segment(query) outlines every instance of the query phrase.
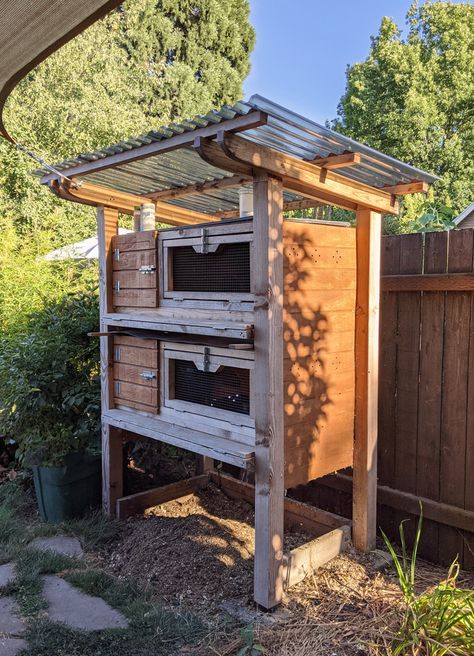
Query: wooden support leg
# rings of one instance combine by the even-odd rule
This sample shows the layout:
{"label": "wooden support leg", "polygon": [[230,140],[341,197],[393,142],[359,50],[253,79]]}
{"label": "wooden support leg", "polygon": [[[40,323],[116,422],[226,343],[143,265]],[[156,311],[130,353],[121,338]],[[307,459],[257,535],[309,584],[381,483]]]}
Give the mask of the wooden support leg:
{"label": "wooden support leg", "polygon": [[283,296],[282,212],[283,204],[282,184],[280,180],[264,174],[254,179],[254,247],[253,274],[255,286],[255,417],[256,431],[255,472],[255,556],[254,593],[255,601],[267,610],[281,602],[283,587],[284,471],[283,394],[283,322],[282,318]]}
{"label": "wooden support leg", "polygon": [[358,210],[357,215],[357,285],[355,347],[355,368],[356,372],[355,387],[355,431],[353,477],[353,542],[356,548],[365,552],[375,548],[376,544],[377,472],[377,439],[379,332],[380,266],[381,232],[381,215],[367,210]]}
{"label": "wooden support leg", "polygon": [[205,473],[214,470],[214,459],[210,457],[206,456],[196,455],[196,475],[204,474]]}
{"label": "wooden support leg", "polygon": [[105,513],[112,517],[116,517],[116,503],[117,499],[123,496],[123,455],[122,432],[121,430],[103,423],[102,428],[102,491],[103,509]]}
{"label": "wooden support leg", "polygon": [[[112,310],[112,268],[113,264],[112,241],[118,230],[118,214],[117,210],[99,206],[97,212],[99,263],[99,288],[100,328],[101,332],[107,332],[107,326],[103,323],[102,318],[106,313]],[[102,431],[103,507],[104,511],[112,516],[115,516],[115,500],[123,495],[122,488],[122,447],[121,432],[106,424],[102,424]],[[113,392],[110,385],[113,363],[111,338],[104,336],[100,338],[101,382],[101,400],[102,412],[113,406]]]}

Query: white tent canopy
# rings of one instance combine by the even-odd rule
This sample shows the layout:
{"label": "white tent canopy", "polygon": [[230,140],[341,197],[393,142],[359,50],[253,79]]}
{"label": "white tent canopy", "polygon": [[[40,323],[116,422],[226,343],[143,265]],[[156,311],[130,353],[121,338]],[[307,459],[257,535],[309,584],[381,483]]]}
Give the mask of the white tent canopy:
{"label": "white tent canopy", "polygon": [[[98,259],[98,238],[96,236],[72,244],[66,245],[47,254],[42,259],[50,261],[53,261],[69,259]],[[127,234],[134,231],[123,228],[119,228],[119,234]]]}

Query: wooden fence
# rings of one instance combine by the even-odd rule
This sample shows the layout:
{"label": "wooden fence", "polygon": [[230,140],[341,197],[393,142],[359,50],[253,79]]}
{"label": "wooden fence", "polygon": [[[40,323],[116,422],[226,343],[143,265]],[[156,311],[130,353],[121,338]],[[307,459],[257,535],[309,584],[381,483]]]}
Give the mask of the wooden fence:
{"label": "wooden fence", "polygon": [[[464,568],[474,569],[474,229],[383,237],[383,270],[381,312],[381,341],[379,395],[379,524],[394,537],[401,519],[410,518],[406,526],[410,538],[414,533],[419,497],[423,502],[424,524],[421,554],[434,562],[448,564],[457,554]],[[346,515],[350,513],[350,471],[320,480],[305,496],[323,507]]]}

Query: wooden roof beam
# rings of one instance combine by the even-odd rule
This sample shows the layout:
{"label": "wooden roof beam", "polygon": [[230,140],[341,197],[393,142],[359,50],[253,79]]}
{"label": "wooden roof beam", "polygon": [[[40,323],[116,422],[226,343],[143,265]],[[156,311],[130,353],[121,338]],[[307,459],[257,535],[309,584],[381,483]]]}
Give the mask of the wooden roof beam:
{"label": "wooden roof beam", "polygon": [[[258,172],[258,168],[247,165],[237,161],[227,156],[216,142],[209,139],[203,139],[199,137],[195,139],[194,148],[205,162],[231,172],[237,173],[252,177],[254,170]],[[353,211],[357,211],[357,203],[346,200],[342,200],[326,193],[321,190],[316,191],[306,185],[300,185],[294,179],[289,185],[288,180],[283,179],[284,188],[303,196],[312,201],[319,204],[333,205],[348,210]]]}
{"label": "wooden roof beam", "polygon": [[383,213],[398,214],[398,203],[391,194],[345,177],[339,174],[242,138],[222,132],[218,133],[217,142],[196,138],[194,146],[198,153],[208,162],[223,169],[248,174],[263,170],[281,178],[285,188],[308,198],[354,211],[360,207]]}
{"label": "wooden roof beam", "polygon": [[417,193],[426,193],[429,189],[429,185],[427,182],[414,180],[409,183],[401,183],[396,185],[390,186],[386,186],[382,187],[382,190],[397,196],[401,195],[405,195]]}
{"label": "wooden roof beam", "polygon": [[[168,152],[178,148],[192,146],[196,136],[207,137],[215,137],[218,131],[224,129],[230,132],[238,132],[253,129],[267,123],[268,117],[266,113],[259,110],[253,110],[246,114],[227,119],[221,123],[213,123],[201,128],[191,130],[148,144],[96,160],[83,163],[65,170],[64,174],[70,178],[97,172],[106,169],[119,167],[124,164]],[[58,176],[53,173],[45,175],[40,179],[43,185]]]}
{"label": "wooden roof beam", "polygon": [[[84,182],[77,184],[64,180],[60,181],[56,180],[49,183],[51,190],[63,199],[94,206],[102,205],[117,210],[122,213],[133,215],[135,208],[147,201],[143,197]],[[155,206],[156,219],[171,225],[189,225],[213,221],[216,218],[211,215],[172,205],[166,202],[156,201]]]}
{"label": "wooden roof beam", "polygon": [[251,177],[242,175],[233,175],[233,176],[220,179],[215,179],[186,186],[149,193],[143,196],[144,200],[170,200],[200,193],[207,193],[219,189],[230,188],[240,186],[251,181]]}
{"label": "wooden roof beam", "polygon": [[351,152],[347,152],[339,155],[332,155],[325,157],[318,156],[311,160],[307,160],[323,168],[334,169],[343,168],[361,163],[361,156],[359,153]]}

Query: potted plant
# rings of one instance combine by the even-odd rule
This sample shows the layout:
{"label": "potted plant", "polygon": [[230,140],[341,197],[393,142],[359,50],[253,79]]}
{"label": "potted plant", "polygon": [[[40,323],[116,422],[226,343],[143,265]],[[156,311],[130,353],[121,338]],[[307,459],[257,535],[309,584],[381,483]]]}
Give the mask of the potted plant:
{"label": "potted plant", "polygon": [[60,301],[47,305],[41,312],[31,316],[27,327],[22,333],[6,339],[0,348],[0,429],[12,436],[18,444],[18,455],[21,465],[33,467],[34,482],[40,513],[44,520],[56,522],[83,514],[87,509],[98,504],[100,499],[100,381],[98,340],[91,339],[86,335],[98,325],[98,303],[96,294],[92,289],[81,293],[67,296]]}

